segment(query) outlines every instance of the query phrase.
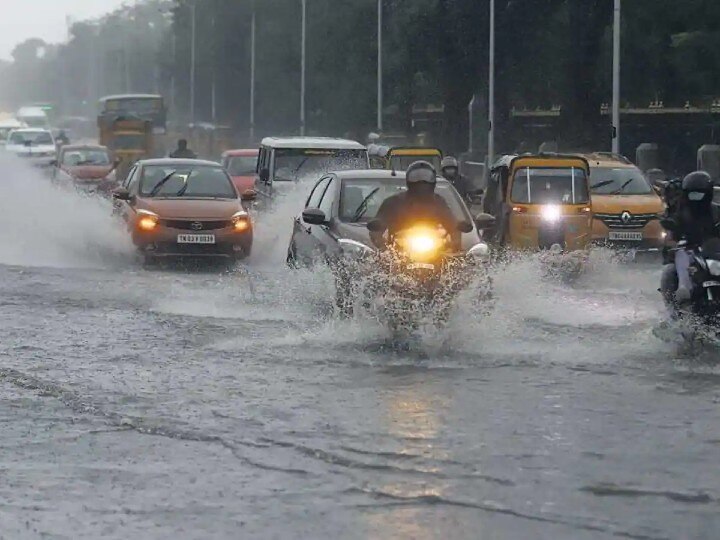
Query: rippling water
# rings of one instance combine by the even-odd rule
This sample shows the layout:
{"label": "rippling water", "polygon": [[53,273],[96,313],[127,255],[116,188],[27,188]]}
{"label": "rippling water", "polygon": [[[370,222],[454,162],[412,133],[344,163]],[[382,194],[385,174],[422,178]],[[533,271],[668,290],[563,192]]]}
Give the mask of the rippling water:
{"label": "rippling water", "polygon": [[657,267],[614,264],[606,253],[594,254],[590,272],[572,286],[542,279],[536,259],[524,257],[495,271],[497,304],[490,318],[481,315],[473,303],[464,299],[446,330],[427,330],[400,348],[385,329],[367,316],[341,321],[333,315],[331,278],[324,272],[290,272],[282,264],[294,203],[285,204],[260,222],[256,250],[248,266],[232,271],[141,270],[104,204],[51,189],[45,180],[11,162],[0,162],[6,182],[0,205],[0,470],[0,532],[9,538],[405,538],[715,538],[719,529],[720,376],[712,350],[701,360],[679,356],[672,346],[652,337],[663,310],[656,291]]}

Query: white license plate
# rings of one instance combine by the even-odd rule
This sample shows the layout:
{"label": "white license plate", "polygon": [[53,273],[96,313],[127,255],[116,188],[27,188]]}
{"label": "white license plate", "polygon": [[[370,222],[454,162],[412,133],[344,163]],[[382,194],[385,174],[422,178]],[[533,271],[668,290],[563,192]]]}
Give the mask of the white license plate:
{"label": "white license plate", "polygon": [[643,241],[643,232],[618,231],[609,231],[609,239],[617,241]]}
{"label": "white license plate", "polygon": [[716,287],[720,287],[720,281],[707,281],[703,283],[703,287],[706,288]]}
{"label": "white license plate", "polygon": [[427,263],[410,263],[407,268],[410,270],[418,269],[433,270],[435,269],[435,265]]}
{"label": "white license plate", "polygon": [[215,235],[211,234],[179,234],[177,237],[178,244],[215,244]]}

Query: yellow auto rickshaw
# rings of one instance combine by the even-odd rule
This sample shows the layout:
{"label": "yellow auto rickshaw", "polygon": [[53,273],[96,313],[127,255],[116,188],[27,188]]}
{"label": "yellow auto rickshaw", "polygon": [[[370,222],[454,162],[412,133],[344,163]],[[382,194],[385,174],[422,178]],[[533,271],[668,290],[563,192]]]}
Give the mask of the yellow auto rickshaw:
{"label": "yellow auto rickshaw", "polygon": [[484,200],[484,211],[496,217],[496,225],[490,236],[498,245],[514,249],[529,250],[561,249],[565,251],[582,250],[589,246],[592,238],[592,211],[589,181],[590,174],[588,161],[582,156],[561,154],[503,155],[492,167]]}
{"label": "yellow auto rickshaw", "polygon": [[400,171],[404,171],[413,163],[420,160],[429,162],[435,167],[436,171],[440,172],[441,162],[443,156],[442,151],[436,148],[429,147],[407,146],[397,146],[373,145],[368,146],[368,152],[372,169],[384,169]]}

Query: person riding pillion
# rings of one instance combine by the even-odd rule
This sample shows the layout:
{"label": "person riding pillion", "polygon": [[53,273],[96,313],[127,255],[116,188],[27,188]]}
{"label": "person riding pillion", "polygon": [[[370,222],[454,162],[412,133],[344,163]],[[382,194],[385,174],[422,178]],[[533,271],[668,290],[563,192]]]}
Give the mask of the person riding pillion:
{"label": "person riding pillion", "polygon": [[177,149],[171,153],[169,157],[179,159],[196,159],[197,155],[190,149],[188,147],[188,143],[186,139],[179,139]]}
{"label": "person riding pillion", "polygon": [[[387,198],[380,207],[374,221],[382,225],[369,233],[373,244],[379,249],[385,249],[397,233],[417,225],[441,226],[448,232],[454,245],[459,245],[460,239],[458,228],[458,222],[443,197],[435,193],[437,181],[437,172],[429,162],[419,161],[410,165],[406,172],[406,180],[407,190]],[[384,235],[387,230],[388,236],[387,242]]]}
{"label": "person riding pillion", "polygon": [[472,184],[472,182],[466,177],[460,173],[458,160],[454,157],[450,156],[443,157],[441,164],[441,170],[442,176],[452,184],[465,201],[470,201],[471,197],[480,192]]}

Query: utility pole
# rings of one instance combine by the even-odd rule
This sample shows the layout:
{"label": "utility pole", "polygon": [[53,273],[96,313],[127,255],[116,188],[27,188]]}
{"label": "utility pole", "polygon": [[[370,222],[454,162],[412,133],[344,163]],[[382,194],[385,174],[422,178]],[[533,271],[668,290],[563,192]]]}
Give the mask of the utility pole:
{"label": "utility pole", "polygon": [[612,117],[612,152],[620,154],[620,64],[621,60],[620,56],[621,50],[621,0],[615,0],[614,5],[614,21],[613,44],[613,94]]}
{"label": "utility pole", "polygon": [[301,69],[301,89],[300,118],[300,132],[301,136],[305,136],[306,124],[306,96],[306,43],[307,9],[307,0],[301,0],[302,4],[302,18]]}
{"label": "utility pole", "polygon": [[488,135],[487,165],[488,173],[493,164],[494,155],[495,105],[495,0],[490,0],[490,17],[489,21],[490,25],[489,36],[489,75],[488,80],[489,84],[488,125],[489,130]]}
{"label": "utility pole", "polygon": [[250,116],[249,120],[250,126],[250,142],[254,144],[255,138],[255,87],[256,55],[256,6],[254,2],[251,23],[251,55],[250,78]]}
{"label": "utility pole", "polygon": [[194,124],[196,119],[195,114],[195,87],[196,65],[196,12],[197,2],[194,0],[191,6],[191,55],[190,78],[190,115],[191,123]]}
{"label": "utility pole", "polygon": [[378,0],[378,11],[377,15],[378,21],[378,27],[377,31],[378,39],[377,47],[378,51],[377,66],[377,129],[379,134],[382,133],[383,127],[383,0]]}
{"label": "utility pole", "polygon": [[217,80],[216,82],[217,74],[217,50],[216,43],[217,45],[216,30],[216,15],[213,11],[212,21],[213,43],[213,49],[212,54],[213,58],[212,65],[211,99],[211,115],[213,124],[217,125]]}

